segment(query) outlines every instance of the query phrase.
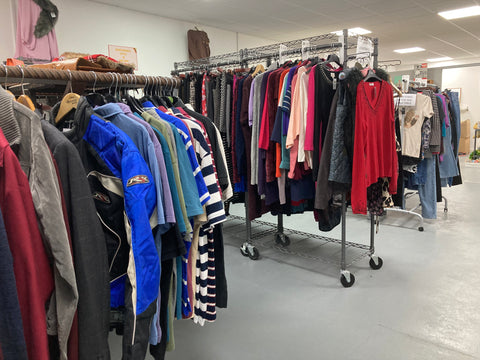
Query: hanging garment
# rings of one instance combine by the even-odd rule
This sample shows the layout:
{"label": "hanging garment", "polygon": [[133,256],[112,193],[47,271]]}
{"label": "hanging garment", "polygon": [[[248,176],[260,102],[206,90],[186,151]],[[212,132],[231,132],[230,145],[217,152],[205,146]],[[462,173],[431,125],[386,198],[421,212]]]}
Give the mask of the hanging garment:
{"label": "hanging garment", "polygon": [[44,36],[37,38],[34,34],[36,25],[42,11],[42,9],[32,0],[19,0],[17,3],[17,21],[16,44],[15,58],[22,57],[22,58],[38,60],[45,60],[50,61],[59,56],[59,54],[55,30],[53,29]]}
{"label": "hanging garment", "polygon": [[357,88],[354,151],[352,186],[352,209],[354,213],[366,213],[367,209],[366,193],[367,187],[376,182],[381,176],[390,178],[389,192],[395,195],[397,187],[397,156],[396,152],[393,95],[389,84],[382,80],[377,82],[369,82],[361,81]]}
{"label": "hanging garment", "polygon": [[94,108],[95,112],[124,132],[133,142],[147,164],[149,169],[152,174],[156,191],[157,206],[156,207],[158,230],[157,228],[156,235],[157,241],[161,241],[160,236],[170,228],[170,224],[165,219],[165,214],[163,196],[163,189],[162,180],[160,175],[160,171],[153,144],[149,137],[146,129],[141,125],[133,121],[125,115],[119,105],[114,103],[108,103],[108,104]]}
{"label": "hanging garment", "polygon": [[22,168],[28,178],[42,238],[45,242],[50,259],[55,268],[55,293],[50,303],[48,329],[50,335],[58,335],[61,359],[67,359],[67,343],[76,309],[78,300],[78,292],[67,230],[63,217],[61,196],[60,189],[50,151],[45,141],[39,117],[26,107],[14,101],[13,97],[0,87],[0,103],[4,106],[0,107],[0,127],[8,129],[17,126],[20,131],[21,139],[6,139],[20,145],[15,149]]}
{"label": "hanging garment", "polygon": [[439,163],[440,177],[442,179],[446,179],[454,177],[458,175],[458,168],[457,166],[452,143],[452,127],[454,126],[451,122],[448,109],[447,100],[444,95],[436,94],[436,95],[439,100],[440,110],[444,116],[445,131],[445,135],[443,137],[443,153],[440,157]]}
{"label": "hanging garment", "polygon": [[6,360],[28,360],[27,351],[18,296],[12,255],[8,241],[7,234],[2,214],[0,212],[0,306],[2,310],[0,313],[0,357]]}
{"label": "hanging garment", "polygon": [[[47,317],[45,307],[54,289],[54,283],[53,276],[39,230],[30,188],[27,178],[3,133],[0,130],[0,207],[4,218],[7,237],[13,260],[14,271],[20,309],[22,315],[21,319],[23,326],[24,337],[27,348],[28,358],[45,360],[49,359],[47,332]],[[22,349],[22,344],[17,342],[19,359],[25,355]],[[9,347],[4,348],[2,343],[2,350],[8,351],[3,355],[8,356]]]}
{"label": "hanging garment", "polygon": [[67,210],[73,249],[73,257],[79,295],[78,307],[79,359],[86,360],[94,358],[106,360],[110,358],[108,343],[110,295],[107,254],[104,235],[98,218],[85,171],[78,152],[73,144],[57,129],[46,121],[42,121],[42,127],[46,141],[58,165]]}
{"label": "hanging garment", "polygon": [[[151,319],[155,312],[160,280],[160,264],[150,225],[150,219],[154,211],[156,203],[155,187],[151,173],[132,141],[123,133],[110,123],[106,122],[95,115],[92,115],[84,136],[85,140],[93,147],[111,170],[117,179],[121,179],[121,185],[116,181],[99,176],[98,180],[112,192],[124,197],[125,205],[125,227],[129,246],[130,244],[127,277],[120,281],[112,283],[112,302],[122,305],[122,296],[127,310],[126,317],[131,317],[130,324],[135,324],[131,330],[126,326],[123,345],[124,357],[130,355],[129,359],[143,359],[146,355]],[[131,311],[129,308],[130,300],[132,304]]]}
{"label": "hanging garment", "polygon": [[422,144],[422,128],[425,118],[429,118],[434,115],[432,103],[429,96],[418,93],[416,95],[416,103],[415,107],[407,107],[404,122],[404,134],[402,144],[402,155],[414,158],[421,158]]}

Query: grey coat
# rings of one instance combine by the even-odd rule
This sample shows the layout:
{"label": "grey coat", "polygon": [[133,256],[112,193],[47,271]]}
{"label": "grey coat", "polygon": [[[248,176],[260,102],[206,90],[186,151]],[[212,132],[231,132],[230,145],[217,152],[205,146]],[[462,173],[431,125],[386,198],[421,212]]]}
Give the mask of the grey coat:
{"label": "grey coat", "polygon": [[5,135],[10,144],[19,144],[13,147],[22,168],[28,178],[39,227],[50,260],[54,268],[55,290],[51,297],[47,327],[48,335],[58,335],[60,355],[61,360],[67,360],[67,344],[73,320],[77,307],[78,293],[69,240],[63,214],[60,188],[52,157],[42,131],[40,118],[33,112],[26,107],[16,102],[10,94],[0,87],[0,128],[7,129]]}

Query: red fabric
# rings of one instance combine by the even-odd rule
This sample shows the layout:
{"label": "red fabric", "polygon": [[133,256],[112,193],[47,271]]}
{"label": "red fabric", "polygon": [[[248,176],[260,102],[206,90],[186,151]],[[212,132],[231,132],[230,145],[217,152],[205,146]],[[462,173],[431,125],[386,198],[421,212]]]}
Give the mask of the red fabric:
{"label": "red fabric", "polygon": [[357,89],[354,146],[353,171],[352,178],[353,178],[351,199],[353,212],[366,214],[367,208],[367,187],[376,182],[381,176],[390,178],[389,192],[395,195],[397,187],[397,159],[395,137],[395,127],[393,94],[389,85],[386,81],[376,82],[367,82],[361,81]]}
{"label": "red fabric", "polygon": [[46,314],[45,305],[53,291],[54,285],[52,273],[38,227],[35,211],[27,177],[21,168],[19,162],[1,131],[0,132],[0,206],[4,219],[8,239],[13,258],[17,289],[28,355],[29,359],[48,360],[49,356],[46,322]]}
{"label": "red fabric", "polygon": [[270,141],[270,137],[274,126],[277,108],[278,108],[278,88],[281,75],[284,70],[283,67],[273,72],[268,79],[266,92],[264,109],[260,131],[259,148],[266,150],[266,158],[265,162],[266,168],[266,181],[271,182],[276,180],[276,148],[275,143]]}
{"label": "red fabric", "polygon": [[207,109],[206,90],[206,81],[207,75],[205,74],[203,75],[202,86],[202,97],[201,102],[202,112],[201,112],[203,116],[207,116]]}
{"label": "red fabric", "polygon": [[314,151],[314,128],[315,106],[315,69],[317,65],[316,65],[310,69],[308,87],[308,101],[307,116],[305,140],[304,149],[306,151]]}

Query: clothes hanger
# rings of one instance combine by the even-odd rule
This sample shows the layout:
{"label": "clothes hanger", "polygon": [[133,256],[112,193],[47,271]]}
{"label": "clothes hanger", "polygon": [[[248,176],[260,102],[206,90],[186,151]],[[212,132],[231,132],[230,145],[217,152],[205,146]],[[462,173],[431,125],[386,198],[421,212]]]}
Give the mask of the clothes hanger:
{"label": "clothes hanger", "polygon": [[374,71],[370,68],[367,73],[365,77],[364,78],[364,82],[382,81],[382,79],[376,75]]}
{"label": "clothes hanger", "polygon": [[94,77],[94,82],[93,86],[92,93],[87,94],[85,97],[92,107],[105,105],[106,103],[105,97],[101,94],[96,92],[97,75],[96,72],[92,71],[90,72],[93,73]]}
{"label": "clothes hanger", "polygon": [[398,97],[402,97],[403,95],[402,91],[393,83],[390,74],[389,77],[389,83],[398,96]]}
{"label": "clothes hanger", "polygon": [[264,66],[262,65],[264,64],[258,64],[255,68],[252,74],[252,77],[254,77],[258,74],[263,73],[265,70]]}
{"label": "clothes hanger", "polygon": [[18,66],[21,71],[22,75],[21,90],[22,88],[22,95],[19,96],[16,101],[21,104],[25,106],[31,110],[31,111],[35,111],[35,106],[33,102],[30,98],[30,97],[25,94],[24,85],[24,72],[23,68],[19,65]]}
{"label": "clothes hanger", "polygon": [[159,106],[153,98],[153,94],[155,83],[155,77],[151,76],[152,77],[148,76],[147,79],[146,84],[144,88],[144,96],[139,100],[142,104],[142,109],[143,107],[143,103],[148,101],[152,103],[155,107]]}
{"label": "clothes hanger", "polygon": [[66,115],[70,113],[72,110],[76,109],[81,96],[73,92],[72,83],[72,75],[70,70],[68,68],[69,78],[69,82],[70,88],[70,92],[65,95],[62,100],[60,104],[59,110],[55,118],[55,123],[57,124],[64,119]]}
{"label": "clothes hanger", "polygon": [[[128,89],[127,88],[122,99],[122,101],[130,107],[130,109],[138,113],[141,113],[142,111],[141,105],[137,103],[135,98],[128,93]],[[131,75],[132,85],[133,85],[134,76],[135,75],[129,74],[125,74],[126,77],[129,78],[129,75]],[[127,87],[129,84],[129,82],[127,82]],[[136,79],[135,77],[135,81],[136,83]]]}
{"label": "clothes hanger", "polygon": [[4,64],[2,63],[3,66],[5,70],[5,83],[4,88],[6,91],[8,93],[14,97],[14,95],[11,91],[7,89],[8,77],[8,67]]}
{"label": "clothes hanger", "polygon": [[105,99],[106,103],[110,103],[115,102],[115,100],[111,92],[114,82],[115,82],[114,73],[110,72],[109,73],[112,77],[112,82],[109,87],[107,96],[106,94],[105,97]]}
{"label": "clothes hanger", "polygon": [[170,81],[171,80],[172,82],[172,87],[173,85],[173,80],[170,79],[171,78],[165,77],[161,77],[161,81],[162,79],[166,84],[163,88],[165,89],[164,96],[161,96],[162,103],[164,107],[168,109],[172,107],[173,105],[171,99],[170,100],[171,93],[170,88],[171,90]]}

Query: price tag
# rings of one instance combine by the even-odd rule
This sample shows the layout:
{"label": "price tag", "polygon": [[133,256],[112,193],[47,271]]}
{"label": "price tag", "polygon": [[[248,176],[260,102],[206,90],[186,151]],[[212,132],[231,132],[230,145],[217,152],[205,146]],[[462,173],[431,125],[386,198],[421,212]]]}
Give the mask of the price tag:
{"label": "price tag", "polygon": [[403,96],[398,98],[395,98],[395,104],[401,107],[412,107],[416,106],[416,94],[403,94]]}

